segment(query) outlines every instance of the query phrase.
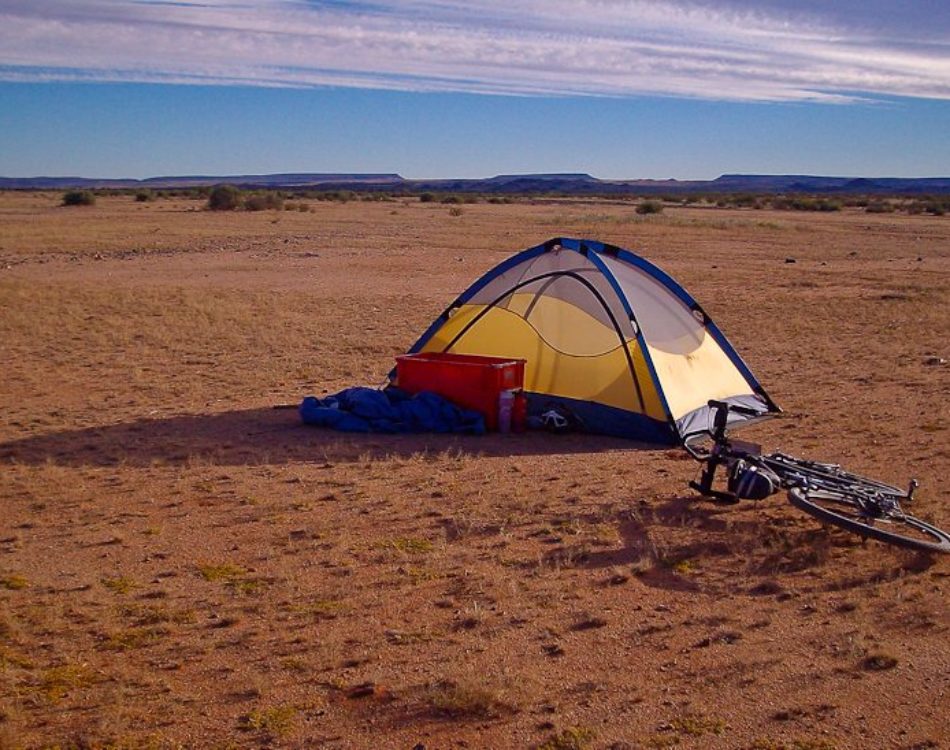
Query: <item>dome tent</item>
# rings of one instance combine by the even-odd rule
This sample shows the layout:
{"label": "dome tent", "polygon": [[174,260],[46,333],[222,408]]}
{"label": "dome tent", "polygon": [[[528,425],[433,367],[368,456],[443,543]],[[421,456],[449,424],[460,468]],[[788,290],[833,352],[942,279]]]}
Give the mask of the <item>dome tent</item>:
{"label": "dome tent", "polygon": [[714,323],[690,295],[662,270],[630,251],[589,240],[555,238],[513,256],[485,274],[454,301],[408,352],[443,352],[524,359],[529,412],[535,415],[556,406],[572,414],[583,430],[662,444],[678,444],[710,425],[709,399],[723,400],[754,410],[758,417],[730,413],[731,424],[764,417],[780,411]]}

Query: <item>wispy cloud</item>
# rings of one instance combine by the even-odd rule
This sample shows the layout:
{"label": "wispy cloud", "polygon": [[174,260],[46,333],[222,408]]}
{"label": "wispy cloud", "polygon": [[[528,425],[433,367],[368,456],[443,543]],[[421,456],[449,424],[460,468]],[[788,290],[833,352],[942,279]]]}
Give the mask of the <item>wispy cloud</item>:
{"label": "wispy cloud", "polygon": [[940,2],[927,14],[904,10],[904,3],[852,2],[705,0],[383,0],[359,2],[291,0],[0,0],[0,79],[18,81],[83,80],[306,87],[323,86],[532,95],[663,95],[751,101],[840,100],[888,95],[950,99],[950,24]]}

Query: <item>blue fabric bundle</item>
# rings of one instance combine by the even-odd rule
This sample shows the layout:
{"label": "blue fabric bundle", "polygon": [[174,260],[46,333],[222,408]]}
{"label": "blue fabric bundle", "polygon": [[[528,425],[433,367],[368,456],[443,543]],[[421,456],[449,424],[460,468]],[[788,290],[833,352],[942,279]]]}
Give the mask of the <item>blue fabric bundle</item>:
{"label": "blue fabric bundle", "polygon": [[305,424],[327,427],[344,432],[369,433],[417,433],[421,432],[482,434],[486,432],[484,417],[478,412],[462,408],[434,393],[424,392],[412,395],[393,387],[384,390],[362,387],[353,387],[322,399],[311,396],[305,397],[299,408],[300,416]]}

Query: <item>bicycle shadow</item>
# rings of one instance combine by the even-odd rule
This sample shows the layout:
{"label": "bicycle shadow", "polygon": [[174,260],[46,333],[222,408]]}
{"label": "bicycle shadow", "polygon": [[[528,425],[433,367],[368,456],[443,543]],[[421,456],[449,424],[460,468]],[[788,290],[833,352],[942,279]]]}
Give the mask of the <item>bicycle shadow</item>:
{"label": "bicycle shadow", "polygon": [[804,586],[802,576],[815,579],[807,584],[825,591],[840,591],[871,585],[905,576],[923,573],[936,564],[935,555],[925,552],[913,552],[892,547],[879,547],[893,553],[886,558],[873,557],[871,569],[857,576],[852,568],[830,568],[836,557],[865,553],[863,539],[834,527],[822,526],[788,506],[718,505],[690,495],[669,497],[659,505],[642,504],[637,508],[619,513],[614,522],[623,544],[621,548],[585,553],[578,565],[592,569],[629,568],[644,585],[667,590],[713,594],[784,595],[786,588],[782,581]]}
{"label": "bicycle shadow", "polygon": [[155,419],[144,418],[105,426],[64,430],[0,443],[0,462],[36,465],[51,463],[68,466],[131,466],[184,465],[195,461],[237,466],[320,462],[343,463],[449,452],[474,456],[548,455],[619,450],[657,450],[654,446],[618,438],[580,434],[553,435],[543,432],[504,435],[493,433],[481,436],[448,434],[367,434],[345,433],[303,425],[295,409],[257,408],[209,414],[184,415]]}

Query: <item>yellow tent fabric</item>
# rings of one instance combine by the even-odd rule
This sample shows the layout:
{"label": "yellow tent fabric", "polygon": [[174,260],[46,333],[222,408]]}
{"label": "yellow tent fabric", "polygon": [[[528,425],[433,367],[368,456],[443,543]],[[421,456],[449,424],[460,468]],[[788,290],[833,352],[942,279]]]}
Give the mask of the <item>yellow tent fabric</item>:
{"label": "yellow tent fabric", "polygon": [[[631,411],[641,412],[660,420],[665,418],[664,408],[653,385],[649,370],[635,339],[619,340],[617,334],[580,309],[562,301],[548,298],[541,305],[543,313],[526,318],[514,311],[496,306],[486,310],[486,305],[466,305],[460,308],[423,347],[421,351],[479,355],[525,359],[525,389],[530,392],[600,403]],[[632,387],[627,352],[633,359],[639,381],[647,385],[640,400],[636,388]],[[479,314],[481,318],[461,338],[451,343]],[[526,299],[531,295],[515,295]]]}

